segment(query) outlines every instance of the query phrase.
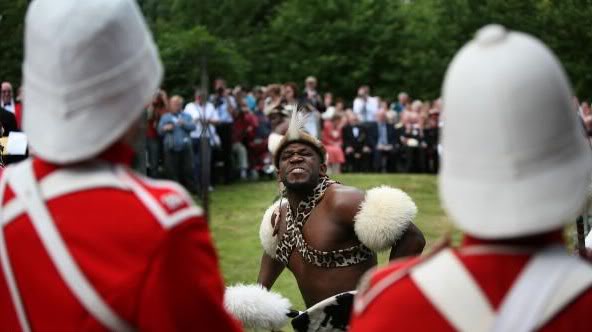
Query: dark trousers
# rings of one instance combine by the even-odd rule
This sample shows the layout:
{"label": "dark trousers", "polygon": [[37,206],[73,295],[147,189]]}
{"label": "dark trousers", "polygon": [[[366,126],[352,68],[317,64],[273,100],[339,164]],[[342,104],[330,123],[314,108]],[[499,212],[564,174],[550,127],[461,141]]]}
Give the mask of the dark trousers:
{"label": "dark trousers", "polygon": [[402,153],[404,157],[402,171],[407,172],[416,173],[425,172],[426,168],[426,149],[421,147],[409,147],[405,146],[402,150]]}
{"label": "dark trousers", "polygon": [[372,163],[373,155],[371,151],[367,153],[364,152],[360,149],[349,154],[346,154],[346,167],[349,172],[372,172]]}
{"label": "dark trousers", "polygon": [[148,176],[154,178],[158,178],[160,174],[159,173],[160,148],[161,141],[160,137],[153,138],[146,138],[146,147],[148,166]]}
{"label": "dark trousers", "polygon": [[[198,139],[193,138],[192,143],[194,160],[193,165],[193,170],[195,179],[200,193],[202,189],[208,190],[208,187],[211,183],[212,173],[211,171],[213,162],[212,153],[212,149],[209,143],[203,145],[201,139],[197,138]],[[203,165],[203,161],[207,161],[205,165]],[[207,178],[203,179],[204,173]]]}
{"label": "dark trousers", "polygon": [[438,153],[437,146],[432,146],[434,147],[428,147],[426,152],[427,158],[426,163],[427,171],[431,173],[437,174],[439,170],[439,157]]}
{"label": "dark trousers", "polygon": [[388,151],[375,149],[374,154],[375,152],[374,159],[374,163],[375,171],[380,172],[395,172],[397,167],[396,166],[398,154],[395,149]]}
{"label": "dark trousers", "polygon": [[164,157],[164,164],[167,177],[172,180],[183,184],[188,191],[192,192],[196,192],[196,184],[195,184],[193,168],[194,164],[194,159],[191,145],[186,145],[186,147],[180,151],[169,150],[165,150]]}
{"label": "dark trousers", "polygon": [[232,135],[233,123],[221,123],[216,126],[216,130],[220,139],[220,152],[219,157],[223,163],[223,178],[225,183],[230,183],[232,175],[232,171],[233,167],[232,162]]}

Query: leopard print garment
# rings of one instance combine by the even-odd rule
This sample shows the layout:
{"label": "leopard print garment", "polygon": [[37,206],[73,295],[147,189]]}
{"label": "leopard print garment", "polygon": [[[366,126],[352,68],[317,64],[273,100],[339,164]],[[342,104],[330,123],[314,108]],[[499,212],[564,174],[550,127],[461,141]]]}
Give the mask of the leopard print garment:
{"label": "leopard print garment", "polygon": [[365,261],[369,259],[374,255],[372,251],[361,243],[352,247],[330,251],[322,251],[312,248],[305,240],[302,233],[302,229],[313,210],[324,195],[327,188],[336,182],[326,177],[322,177],[319,184],[314,189],[312,195],[305,200],[300,202],[297,208],[295,220],[293,217],[293,213],[288,203],[288,207],[286,217],[287,228],[277,246],[276,253],[276,258],[285,265],[288,265],[289,259],[295,247],[305,260],[305,261],[316,266],[328,268],[351,266]]}

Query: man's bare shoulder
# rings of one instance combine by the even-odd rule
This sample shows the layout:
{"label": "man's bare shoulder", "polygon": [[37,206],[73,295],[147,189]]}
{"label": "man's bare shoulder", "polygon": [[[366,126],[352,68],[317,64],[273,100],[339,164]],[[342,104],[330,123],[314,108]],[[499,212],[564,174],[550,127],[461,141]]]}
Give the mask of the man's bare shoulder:
{"label": "man's bare shoulder", "polygon": [[327,199],[333,208],[337,208],[346,206],[355,205],[359,206],[359,205],[364,199],[365,195],[365,191],[351,186],[347,186],[342,184],[337,183],[332,185],[327,189],[326,196]]}
{"label": "man's bare shoulder", "polygon": [[359,210],[361,204],[365,198],[365,193],[363,190],[353,187],[340,184],[334,184],[328,188],[326,195],[326,199],[330,209],[338,215],[340,220],[346,220],[353,223],[353,218]]}

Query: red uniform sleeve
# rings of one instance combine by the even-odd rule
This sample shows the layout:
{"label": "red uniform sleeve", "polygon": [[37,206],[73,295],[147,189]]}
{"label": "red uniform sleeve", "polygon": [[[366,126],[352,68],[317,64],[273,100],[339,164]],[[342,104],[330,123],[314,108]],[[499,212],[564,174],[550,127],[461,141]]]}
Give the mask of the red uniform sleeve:
{"label": "red uniform sleeve", "polygon": [[153,259],[141,293],[138,314],[139,331],[241,331],[240,325],[223,309],[223,295],[224,287],[220,274],[217,259],[206,224],[201,218],[193,218],[179,224],[169,231],[160,249]]}

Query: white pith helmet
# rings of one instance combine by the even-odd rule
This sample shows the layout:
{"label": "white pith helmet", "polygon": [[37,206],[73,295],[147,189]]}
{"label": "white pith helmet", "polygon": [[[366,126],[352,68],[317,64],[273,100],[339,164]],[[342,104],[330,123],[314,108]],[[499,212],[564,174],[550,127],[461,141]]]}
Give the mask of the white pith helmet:
{"label": "white pith helmet", "polygon": [[23,127],[33,153],[46,161],[62,164],[77,162],[94,157],[116,142],[139,117],[159,86],[163,75],[163,69],[154,42],[135,1],[129,0],[37,0],[30,3],[26,18],[23,75],[25,96],[24,100]]}
{"label": "white pith helmet", "polygon": [[489,25],[479,30],[474,39],[465,45],[456,55],[449,66],[443,85],[444,112],[446,121],[442,134],[443,153],[440,177],[440,192],[444,206],[458,227],[469,234],[485,239],[521,237],[551,231],[575,220],[585,202],[592,168],[592,155],[572,102],[572,91],[566,75],[559,62],[549,49],[537,39],[524,33],[509,31],[498,25]]}

